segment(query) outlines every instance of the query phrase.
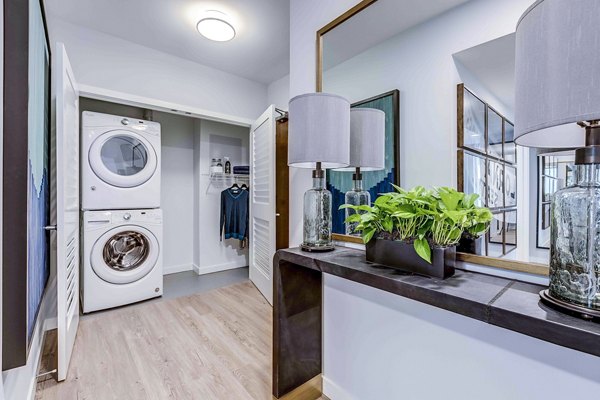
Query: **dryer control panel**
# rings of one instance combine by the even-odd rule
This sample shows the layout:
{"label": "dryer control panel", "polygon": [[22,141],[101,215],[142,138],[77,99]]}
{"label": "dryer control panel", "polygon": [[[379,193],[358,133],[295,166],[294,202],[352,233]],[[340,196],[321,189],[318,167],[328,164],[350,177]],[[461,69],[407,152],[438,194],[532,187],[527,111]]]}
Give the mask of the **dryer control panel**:
{"label": "dryer control panel", "polygon": [[161,128],[160,123],[152,121],[143,120],[121,116],[112,115],[87,111],[83,111],[83,119],[84,117],[83,125],[84,128],[102,128],[109,127],[116,128],[120,126],[125,129],[132,129],[141,133],[153,135],[160,135]]}

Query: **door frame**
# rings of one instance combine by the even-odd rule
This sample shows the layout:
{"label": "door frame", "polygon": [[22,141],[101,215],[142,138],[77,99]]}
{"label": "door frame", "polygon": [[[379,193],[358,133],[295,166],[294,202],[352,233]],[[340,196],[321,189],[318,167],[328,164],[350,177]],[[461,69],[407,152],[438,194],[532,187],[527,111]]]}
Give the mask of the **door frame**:
{"label": "door frame", "polygon": [[140,96],[124,92],[117,91],[89,85],[79,85],[80,97],[82,97],[142,108],[193,118],[208,120],[250,128],[255,120],[248,118],[210,111],[208,110],[160,100],[155,98]]}

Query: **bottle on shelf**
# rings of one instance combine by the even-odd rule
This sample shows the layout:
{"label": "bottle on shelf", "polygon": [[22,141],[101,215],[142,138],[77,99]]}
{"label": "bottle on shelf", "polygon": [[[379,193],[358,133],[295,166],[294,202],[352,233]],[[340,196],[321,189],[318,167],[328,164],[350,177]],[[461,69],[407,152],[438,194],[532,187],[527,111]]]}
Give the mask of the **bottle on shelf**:
{"label": "bottle on shelf", "polygon": [[225,174],[231,174],[231,164],[228,157],[224,157],[225,163],[225,165],[224,170]]}

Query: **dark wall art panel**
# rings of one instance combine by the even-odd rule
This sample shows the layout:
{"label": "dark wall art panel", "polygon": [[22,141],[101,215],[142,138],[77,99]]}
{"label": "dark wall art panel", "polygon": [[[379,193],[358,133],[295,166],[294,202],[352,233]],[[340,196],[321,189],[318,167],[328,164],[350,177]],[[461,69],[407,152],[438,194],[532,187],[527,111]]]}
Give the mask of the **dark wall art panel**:
{"label": "dark wall art panel", "polygon": [[45,228],[49,220],[49,152],[50,130],[50,52],[43,7],[39,0],[4,1],[4,16],[5,53],[4,62],[4,98],[11,100],[4,102],[3,173],[3,328],[2,344],[3,369],[9,369],[25,365],[40,306],[49,275],[49,242]]}
{"label": "dark wall art panel", "polygon": [[[382,193],[394,191],[392,184],[400,185],[399,170],[400,161],[399,156],[399,91],[395,90],[352,104],[351,108],[372,108],[382,110],[385,114],[385,169],[380,171],[369,171],[362,172],[364,189],[370,192],[372,203]],[[337,209],[345,203],[345,193],[353,188],[352,176],[354,172],[327,170],[327,188],[332,194],[332,233],[346,234],[345,219],[345,212]]]}

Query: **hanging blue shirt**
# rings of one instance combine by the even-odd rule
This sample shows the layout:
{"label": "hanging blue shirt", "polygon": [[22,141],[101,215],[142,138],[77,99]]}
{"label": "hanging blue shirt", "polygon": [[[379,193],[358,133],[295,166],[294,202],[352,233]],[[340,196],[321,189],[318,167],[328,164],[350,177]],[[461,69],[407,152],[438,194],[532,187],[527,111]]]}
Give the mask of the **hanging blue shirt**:
{"label": "hanging blue shirt", "polygon": [[221,192],[220,230],[220,237],[227,239],[233,238],[234,239],[245,240],[248,236],[249,212],[249,191],[239,188],[229,188]]}

